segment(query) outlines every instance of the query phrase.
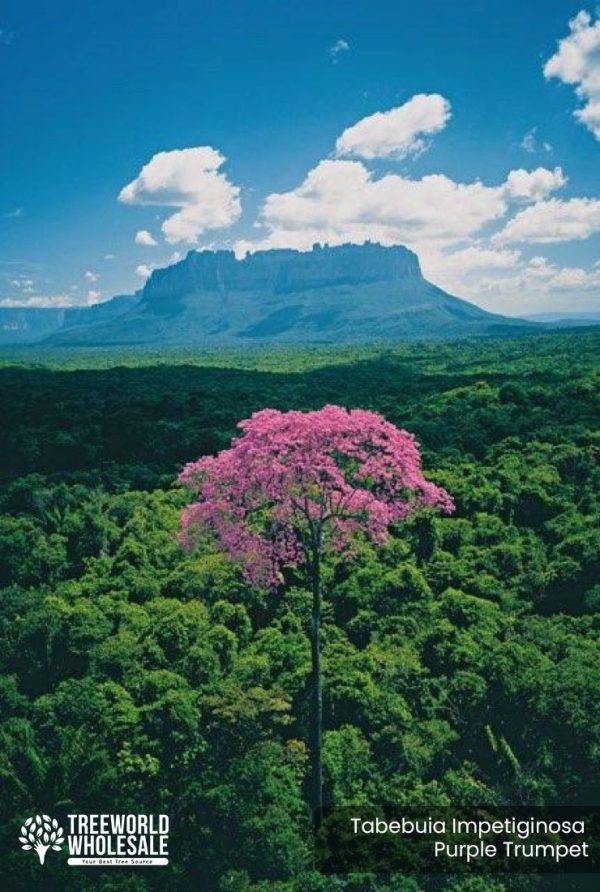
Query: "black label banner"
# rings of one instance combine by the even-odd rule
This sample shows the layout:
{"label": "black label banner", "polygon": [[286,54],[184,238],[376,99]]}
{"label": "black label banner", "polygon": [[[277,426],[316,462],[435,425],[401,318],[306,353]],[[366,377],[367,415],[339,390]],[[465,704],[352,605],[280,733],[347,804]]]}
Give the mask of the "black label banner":
{"label": "black label banner", "polygon": [[600,807],[500,807],[436,808],[372,807],[326,807],[315,827],[315,856],[318,869],[327,874],[367,873],[440,874],[592,874],[600,871]]}

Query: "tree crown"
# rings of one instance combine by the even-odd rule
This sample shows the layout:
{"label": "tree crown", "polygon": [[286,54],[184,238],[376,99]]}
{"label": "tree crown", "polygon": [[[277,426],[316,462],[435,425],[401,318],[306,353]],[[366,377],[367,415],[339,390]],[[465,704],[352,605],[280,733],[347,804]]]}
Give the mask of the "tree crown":
{"label": "tree crown", "polygon": [[238,424],[244,435],[233,440],[230,448],[186,465],[178,479],[198,496],[183,512],[181,541],[186,550],[194,546],[194,528],[210,529],[229,558],[241,562],[247,579],[258,584],[278,585],[283,565],[313,560],[316,550],[326,546],[341,552],[349,548],[361,530],[376,544],[384,543],[391,523],[404,519],[419,505],[438,507],[448,514],[455,509],[448,492],[423,478],[419,447],[413,435],[392,425],[376,412],[329,405],[320,410],[307,412],[264,409]]}

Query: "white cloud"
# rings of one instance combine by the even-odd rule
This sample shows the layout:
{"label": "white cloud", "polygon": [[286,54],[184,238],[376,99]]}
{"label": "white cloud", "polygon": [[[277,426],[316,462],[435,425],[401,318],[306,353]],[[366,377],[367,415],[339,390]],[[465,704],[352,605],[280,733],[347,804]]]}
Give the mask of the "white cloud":
{"label": "white cloud", "polygon": [[526,152],[531,153],[536,153],[536,141],[535,136],[536,128],[534,127],[527,132],[524,136],[520,144],[521,148],[523,148]]}
{"label": "white cloud", "polygon": [[538,201],[547,197],[551,192],[564,186],[567,180],[560,167],[555,167],[553,171],[541,167],[531,171],[520,169],[514,170],[509,173],[506,182],[507,194],[512,198],[527,201]]}
{"label": "white cloud", "polygon": [[238,253],[248,250],[283,247],[307,250],[316,242],[338,245],[347,242],[377,241],[384,245],[405,244],[418,251],[428,247],[458,244],[478,232],[485,224],[503,217],[507,209],[504,187],[488,187],[479,182],[457,183],[442,174],[433,174],[416,181],[393,173],[376,179],[360,161],[320,161],[297,188],[285,193],[273,193],[267,197],[261,212],[261,223],[267,228],[267,236],[254,242],[237,242]]}
{"label": "white cloud", "polygon": [[528,131],[525,134],[520,144],[520,147],[530,154],[534,154],[542,150],[546,152],[552,151],[552,145],[546,141],[538,142],[537,135],[537,127],[533,127]]}
{"label": "white cloud", "polygon": [[445,126],[451,116],[450,103],[439,94],[417,94],[403,105],[384,112],[378,112],[362,119],[344,131],[336,142],[336,153],[338,157],[361,157],[368,160],[379,158],[393,158],[400,159],[410,154],[422,152],[428,144],[424,137],[440,132]]}
{"label": "white cloud", "polygon": [[345,39],[339,38],[328,48],[328,52],[334,64],[337,64],[341,56],[350,50],[350,45]]}
{"label": "white cloud", "polygon": [[135,269],[136,275],[145,280],[148,279],[154,270],[165,267],[178,262],[182,259],[183,255],[180,251],[173,251],[169,256],[151,263],[143,263],[138,265]]}
{"label": "white cloud", "polygon": [[425,268],[433,273],[443,271],[444,274],[457,273],[463,276],[470,273],[478,273],[482,270],[499,269],[513,269],[519,262],[522,252],[515,250],[490,248],[482,244],[474,244],[465,248],[456,250],[451,253],[434,253],[425,258],[423,264]]}
{"label": "white cloud", "polygon": [[574,112],[575,117],[582,123],[600,140],[600,18],[593,22],[589,13],[582,10],[569,22],[570,34],[559,42],[557,51],[544,65],[544,74],[547,79],[556,78],[567,84],[574,86],[576,94],[583,102],[583,106]]}
{"label": "white cloud", "polygon": [[91,284],[95,283],[98,280],[99,276],[96,272],[89,270],[85,272],[84,276],[86,280],[87,281]]}
{"label": "white cloud", "polygon": [[104,255],[104,260],[109,261],[115,259],[117,255],[116,255],[112,253],[108,253]]}
{"label": "white cloud", "polygon": [[156,246],[157,242],[148,230],[140,230],[136,233],[134,241],[136,245],[149,246]]}
{"label": "white cloud", "polygon": [[563,268],[557,270],[556,274],[550,281],[550,287],[554,289],[591,288],[596,288],[600,287],[600,274],[587,271],[582,268]]}
{"label": "white cloud", "polygon": [[600,285],[600,271],[594,270],[586,270],[580,267],[563,267],[551,262],[547,257],[535,257],[522,264],[514,276],[487,283],[488,288],[494,288],[499,291],[513,291],[521,295],[536,293],[547,296],[548,291],[565,292],[583,289],[597,289]]}
{"label": "white cloud", "polygon": [[492,311],[517,315],[554,309],[587,310],[593,305],[600,287],[600,269],[585,269],[578,267],[561,267],[545,257],[535,257],[528,260],[524,259],[519,251],[495,250],[483,247],[474,254],[470,248],[452,253],[423,258],[423,271],[428,278],[449,292],[471,300]]}
{"label": "white cloud", "polygon": [[226,160],[221,153],[209,146],[159,152],[142,168],[139,175],[122,189],[118,197],[121,202],[132,205],[177,207],[178,211],[167,218],[161,227],[167,241],[172,244],[183,242],[196,245],[200,236],[207,230],[225,228],[236,222],[241,212],[239,189],[228,180],[227,176],[218,170]]}
{"label": "white cloud", "polygon": [[436,250],[423,252],[420,256],[421,265],[424,276],[450,293],[465,297],[477,297],[480,292],[480,283],[483,277],[498,277],[515,270],[521,264],[521,252],[517,250],[491,248],[482,242],[477,242],[467,247],[449,252]]}
{"label": "white cloud", "polygon": [[[510,171],[502,184],[489,186],[481,182],[458,183],[439,173],[415,179],[393,173],[378,177],[360,161],[329,159],[320,162],[295,189],[267,196],[255,226],[265,233],[254,240],[240,241],[234,246],[239,257],[248,251],[272,248],[310,249],[315,242],[336,245],[347,242],[360,243],[370,240],[387,245],[404,244],[418,253],[425,277],[450,293],[472,300],[494,311],[522,313],[547,308],[547,294],[556,293],[564,305],[576,305],[579,286],[590,301],[599,278],[597,271],[554,266],[545,260],[543,268],[529,263],[519,250],[503,244],[520,240],[512,237],[530,216],[538,217],[546,206],[573,210],[579,203],[588,208],[592,199],[560,201],[546,197],[567,182],[561,168]],[[495,237],[491,234],[500,222],[505,228]]]}
{"label": "white cloud", "polygon": [[600,199],[574,198],[566,200],[551,199],[539,202],[518,212],[492,240],[498,243],[523,242],[552,243],[587,238],[600,230]]}
{"label": "white cloud", "polygon": [[527,282],[529,286],[535,285],[543,289],[562,290],[595,288],[600,286],[600,271],[594,270],[586,270],[580,267],[561,267],[542,256],[532,257],[521,273],[522,280]]}
{"label": "white cloud", "polygon": [[[75,306],[90,306],[101,302],[102,296],[99,291],[89,290],[84,302],[80,298],[78,302],[75,297],[65,294],[48,295],[44,294],[34,294],[28,297],[20,296],[17,298],[0,298],[0,307],[15,308],[69,308]],[[72,286],[72,290],[78,286]]]}
{"label": "white cloud", "polygon": [[297,188],[285,193],[273,193],[267,197],[261,210],[260,223],[266,230],[266,235],[254,241],[244,240],[236,243],[237,254],[250,250],[278,247],[290,247],[307,251],[316,241],[333,245],[349,242],[377,241],[383,244],[405,244],[420,253],[465,245],[486,225],[504,218],[513,200],[534,200],[563,184],[565,179],[559,167],[552,172],[541,167],[531,173],[523,170],[510,172],[505,183],[499,186],[488,186],[480,182],[458,183],[441,174],[428,175],[420,179],[411,179],[394,173],[377,178],[360,161],[326,160],[320,162]]}
{"label": "white cloud", "polygon": [[[589,297],[598,286],[599,270],[556,266],[546,258],[527,260],[510,243],[583,238],[600,228],[600,200],[584,198],[561,201],[550,196],[568,181],[560,167],[511,170],[502,184],[490,185],[478,181],[459,183],[440,173],[416,179],[397,173],[375,174],[363,160],[351,160],[339,155],[355,155],[368,159],[403,156],[425,148],[425,137],[444,128],[451,109],[444,97],[421,95],[389,113],[372,115],[342,133],[336,144],[336,157],[320,161],[293,190],[267,195],[254,225],[257,237],[236,242],[236,254],[271,248],[310,249],[315,242],[334,245],[375,241],[385,245],[403,244],[419,253],[425,275],[446,290],[496,310],[532,311],[545,294],[553,292],[570,302],[579,289]],[[161,225],[167,241],[197,244],[203,232],[232,224],[240,215],[239,191],[220,170],[225,158],[216,150],[207,147],[159,153],[143,168],[138,177],[122,189],[118,199],[129,204],[175,207],[179,209]],[[145,281],[159,264],[138,264],[135,273]],[[157,244],[152,233],[141,229],[134,238],[137,244]],[[524,149],[538,151],[534,128],[524,139]],[[176,250],[164,262],[175,262],[182,256]],[[419,118],[416,100],[424,100]],[[202,238],[202,246],[212,246],[210,239]]]}
{"label": "white cloud", "polygon": [[10,308],[36,308],[53,307],[58,308],[69,307],[73,305],[71,298],[67,295],[38,295],[25,298],[21,297],[17,298],[0,298],[0,306]]}
{"label": "white cloud", "polygon": [[14,287],[21,289],[27,290],[32,288],[35,284],[33,279],[27,278],[15,278],[10,281],[10,284]]}

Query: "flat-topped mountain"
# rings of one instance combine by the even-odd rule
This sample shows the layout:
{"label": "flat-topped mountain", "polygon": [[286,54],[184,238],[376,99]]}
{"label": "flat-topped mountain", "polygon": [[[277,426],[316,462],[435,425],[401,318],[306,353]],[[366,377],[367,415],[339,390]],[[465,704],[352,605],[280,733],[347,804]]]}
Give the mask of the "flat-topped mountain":
{"label": "flat-topped mountain", "polygon": [[452,338],[472,335],[512,333],[535,328],[535,324],[488,313],[470,303],[450,295],[423,278],[417,256],[402,246],[388,247],[369,243],[334,247],[313,247],[312,251],[278,250],[260,251],[238,260],[232,251],[191,251],[183,261],[153,272],[144,289],[141,300],[120,317],[98,325],[59,332],[50,340],[64,344],[164,344],[235,345],[260,342],[288,344],[315,343],[341,343],[418,338]]}

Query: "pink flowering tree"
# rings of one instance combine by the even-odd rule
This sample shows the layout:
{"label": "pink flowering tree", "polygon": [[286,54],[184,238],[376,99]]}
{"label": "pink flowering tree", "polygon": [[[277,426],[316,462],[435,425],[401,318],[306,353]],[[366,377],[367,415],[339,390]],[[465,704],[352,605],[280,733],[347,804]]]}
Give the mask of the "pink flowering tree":
{"label": "pink flowering tree", "polygon": [[196,497],[183,511],[181,541],[185,549],[193,548],[198,528],[213,533],[226,556],[240,564],[247,579],[256,584],[277,588],[283,581],[282,571],[285,566],[304,566],[312,594],[311,653],[312,657],[311,799],[317,817],[322,809],[322,687],[320,663],[320,637],[323,559],[326,553],[348,554],[359,535],[366,535],[376,546],[386,542],[390,525],[403,520],[419,506],[436,507],[449,514],[455,508],[447,492],[425,479],[421,471],[419,447],[413,435],[397,428],[375,412],[329,405],[316,412],[264,410],[238,424],[243,433],[227,450],[186,465],[178,480],[192,490]]}

